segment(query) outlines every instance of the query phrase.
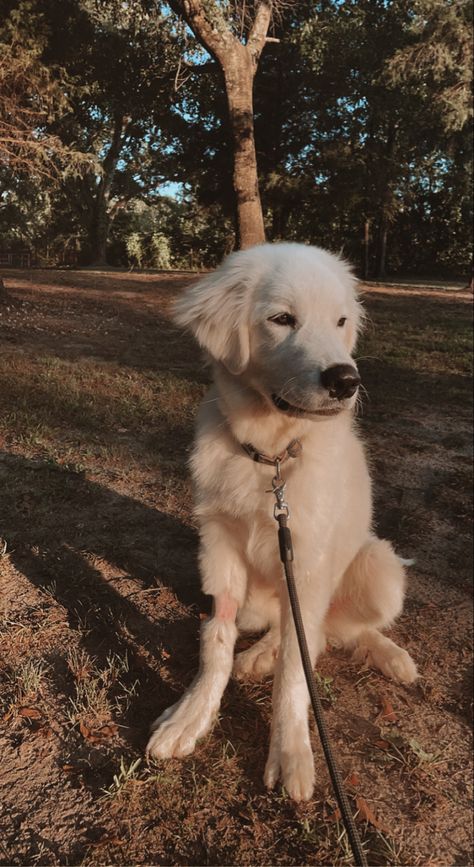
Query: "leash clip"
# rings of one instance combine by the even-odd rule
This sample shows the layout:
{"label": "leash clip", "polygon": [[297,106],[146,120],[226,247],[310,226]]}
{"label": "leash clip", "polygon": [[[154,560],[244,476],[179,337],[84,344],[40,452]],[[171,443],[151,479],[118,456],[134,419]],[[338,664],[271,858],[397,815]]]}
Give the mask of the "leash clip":
{"label": "leash clip", "polygon": [[275,461],[275,475],[272,480],[272,491],[276,498],[276,502],[274,506],[274,517],[277,521],[281,515],[285,515],[288,520],[290,513],[288,505],[285,501],[285,496],[286,482],[282,479],[280,470],[281,464],[281,459],[277,458]]}

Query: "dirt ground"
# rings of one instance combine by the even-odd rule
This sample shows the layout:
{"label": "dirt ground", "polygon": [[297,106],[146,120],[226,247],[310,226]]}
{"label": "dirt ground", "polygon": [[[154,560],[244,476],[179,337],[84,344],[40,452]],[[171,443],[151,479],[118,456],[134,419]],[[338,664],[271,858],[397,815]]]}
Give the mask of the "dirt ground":
{"label": "dirt ground", "polygon": [[[169,304],[193,275],[14,270],[2,275],[14,302],[0,308],[0,864],[300,865],[352,863],[315,735],[317,782],[314,800],[298,807],[281,789],[268,794],[262,784],[270,714],[271,683],[230,682],[216,728],[187,760],[147,765],[143,757],[149,723],[182,693],[197,668],[199,622],[210,608],[198,588],[195,534],[186,464],[196,406],[207,384],[197,348],[169,322]],[[359,423],[368,446],[375,485],[377,527],[405,557],[414,558],[405,612],[391,633],[416,659],[422,677],[411,687],[396,685],[333,650],[318,661],[318,674],[333,742],[360,825],[370,864],[411,865],[466,865],[472,863],[471,796],[472,647],[471,564],[471,307],[466,293],[376,287],[364,293],[369,322],[357,356],[367,394]]]}

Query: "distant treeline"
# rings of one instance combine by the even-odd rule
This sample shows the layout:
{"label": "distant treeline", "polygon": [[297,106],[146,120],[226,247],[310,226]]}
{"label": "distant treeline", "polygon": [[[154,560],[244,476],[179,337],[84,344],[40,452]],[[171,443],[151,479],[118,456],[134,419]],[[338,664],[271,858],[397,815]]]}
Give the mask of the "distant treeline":
{"label": "distant treeline", "polygon": [[[31,250],[43,264],[104,264],[165,268],[211,266],[235,246],[238,211],[236,207],[236,124],[228,105],[230,74],[218,53],[199,34],[178,0],[169,4],[149,0],[0,0],[0,250]],[[260,192],[267,240],[300,240],[344,252],[362,276],[382,277],[386,274],[465,277],[470,273],[472,210],[471,36],[472,6],[465,0],[331,0],[264,3],[260,0],[195,0],[225,42],[228,33],[250,48],[261,7],[270,5],[272,14],[255,68],[253,117]],[[242,137],[252,121],[242,103]]]}

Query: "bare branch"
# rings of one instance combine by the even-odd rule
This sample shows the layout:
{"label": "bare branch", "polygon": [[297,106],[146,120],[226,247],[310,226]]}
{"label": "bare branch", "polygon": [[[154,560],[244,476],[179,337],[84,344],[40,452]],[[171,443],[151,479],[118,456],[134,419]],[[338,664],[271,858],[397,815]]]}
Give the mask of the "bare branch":
{"label": "bare branch", "polygon": [[200,73],[214,72],[218,70],[218,64],[214,61],[209,61],[201,64],[197,64],[181,61],[181,66],[193,73],[202,74]]}

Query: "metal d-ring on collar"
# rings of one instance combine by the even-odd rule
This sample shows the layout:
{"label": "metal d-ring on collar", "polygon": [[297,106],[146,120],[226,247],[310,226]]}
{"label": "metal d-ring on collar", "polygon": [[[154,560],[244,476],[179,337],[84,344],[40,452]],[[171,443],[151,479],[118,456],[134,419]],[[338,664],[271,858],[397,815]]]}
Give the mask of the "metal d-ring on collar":
{"label": "metal d-ring on collar", "polygon": [[242,447],[249,456],[256,462],[275,467],[275,474],[272,480],[272,489],[266,492],[275,494],[276,501],[274,508],[274,516],[276,520],[283,515],[288,519],[289,517],[289,507],[285,500],[285,491],[286,485],[281,476],[280,467],[288,458],[296,458],[302,453],[302,443],[297,439],[293,439],[280,454],[273,457],[270,457],[260,452],[250,443],[242,444]]}

